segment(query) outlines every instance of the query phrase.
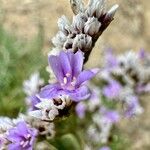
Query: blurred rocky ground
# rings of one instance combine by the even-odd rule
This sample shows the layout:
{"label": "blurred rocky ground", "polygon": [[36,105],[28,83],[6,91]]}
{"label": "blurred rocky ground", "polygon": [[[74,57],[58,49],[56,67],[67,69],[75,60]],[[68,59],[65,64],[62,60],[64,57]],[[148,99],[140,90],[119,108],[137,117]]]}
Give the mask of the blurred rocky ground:
{"label": "blurred rocky ground", "polygon": [[[73,14],[69,6],[69,0],[14,0],[0,0],[0,23],[4,24],[5,28],[10,31],[20,36],[29,41],[36,33],[37,35],[39,25],[43,27],[45,34],[45,42],[44,46],[42,50],[45,56],[52,46],[51,39],[57,32],[57,22],[58,18],[64,14],[71,20]],[[114,20],[108,28],[103,34],[97,43],[95,48],[92,53],[91,58],[87,65],[88,66],[97,64],[101,61],[100,56],[105,47],[114,47],[116,53],[120,53],[127,50],[132,49],[138,51],[141,47],[150,52],[150,34],[149,30],[150,24],[150,1],[146,0],[108,0],[108,7],[113,4],[118,3],[120,6]],[[133,142],[132,147],[133,150],[150,150],[150,121],[149,117],[150,111],[150,97],[146,97],[148,98],[144,98],[143,103],[145,110],[144,114],[139,119],[130,121],[124,121],[120,126],[123,130],[127,137]]]}

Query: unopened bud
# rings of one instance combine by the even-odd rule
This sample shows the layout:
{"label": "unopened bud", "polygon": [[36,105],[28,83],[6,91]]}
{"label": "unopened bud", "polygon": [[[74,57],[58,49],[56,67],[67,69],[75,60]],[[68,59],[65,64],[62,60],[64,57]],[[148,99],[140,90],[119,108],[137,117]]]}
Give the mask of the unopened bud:
{"label": "unopened bud", "polygon": [[63,15],[60,19],[59,17],[57,24],[58,22],[58,26],[61,31],[66,35],[67,35],[71,32],[71,28],[69,20],[64,16]]}
{"label": "unopened bud", "polygon": [[52,42],[54,45],[55,46],[59,48],[62,48],[64,43],[65,42],[67,38],[65,34],[61,31],[60,31],[55,35],[57,36],[53,37]]}
{"label": "unopened bud", "polygon": [[83,0],[70,0],[70,4],[73,12],[75,15],[79,13],[84,11],[84,5],[82,1]]}
{"label": "unopened bud", "polygon": [[98,19],[94,17],[90,17],[89,19],[88,17],[88,20],[85,24],[84,31],[85,33],[91,35],[91,36],[97,34],[100,28],[101,24],[98,20]]}
{"label": "unopened bud", "polygon": [[111,8],[107,13],[105,18],[107,19],[108,18],[110,20],[112,20],[119,6],[117,3],[116,5],[115,5],[112,7]]}
{"label": "unopened bud", "polygon": [[84,34],[78,34],[75,38],[73,44],[73,48],[74,50],[78,49],[85,50],[91,48],[92,44],[92,37],[88,35]]}
{"label": "unopened bud", "polygon": [[74,29],[80,32],[82,32],[82,31],[84,27],[84,25],[87,20],[87,16],[86,15],[81,13],[82,14],[79,14],[73,17],[73,22],[72,27],[73,25]]}

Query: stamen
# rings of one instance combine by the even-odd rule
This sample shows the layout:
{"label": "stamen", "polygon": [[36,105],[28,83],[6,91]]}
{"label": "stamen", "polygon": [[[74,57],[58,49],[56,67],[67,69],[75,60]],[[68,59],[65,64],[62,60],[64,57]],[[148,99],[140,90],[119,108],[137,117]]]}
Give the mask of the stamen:
{"label": "stamen", "polygon": [[26,137],[27,139],[31,137],[30,133],[29,135],[28,133]]}
{"label": "stamen", "polygon": [[67,84],[67,77],[64,77],[64,84]]}
{"label": "stamen", "polygon": [[66,77],[69,77],[71,74],[70,73],[66,73]]}
{"label": "stamen", "polygon": [[24,142],[24,144],[22,146],[23,148],[27,146],[29,142],[30,141],[28,141]]}
{"label": "stamen", "polygon": [[24,141],[21,141],[20,143],[21,147],[24,143]]}
{"label": "stamen", "polygon": [[64,86],[66,84],[62,83],[61,82],[61,86]]}
{"label": "stamen", "polygon": [[73,79],[71,83],[72,86],[75,86],[77,80],[76,77],[73,77]]}

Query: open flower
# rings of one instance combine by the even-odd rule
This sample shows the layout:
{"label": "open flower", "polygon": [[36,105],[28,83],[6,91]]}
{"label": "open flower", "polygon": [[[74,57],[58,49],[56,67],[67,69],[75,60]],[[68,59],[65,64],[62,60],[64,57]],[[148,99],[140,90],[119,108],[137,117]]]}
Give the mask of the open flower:
{"label": "open flower", "polygon": [[106,86],[103,88],[103,92],[104,96],[105,96],[109,99],[114,99],[118,97],[121,91],[121,85],[119,84],[120,83],[114,80],[111,80],[113,81],[109,81],[111,82]]}
{"label": "open flower", "polygon": [[110,123],[117,123],[120,119],[119,113],[117,111],[113,110],[106,109],[105,107],[104,107],[100,109],[101,117],[103,121],[103,122]]}
{"label": "open flower", "polygon": [[40,97],[45,99],[49,99],[57,97],[60,95],[67,95],[69,96],[71,100],[76,101],[87,99],[90,95],[89,88],[88,90],[87,86],[83,85],[84,82],[91,79],[92,78],[98,73],[98,69],[85,70],[81,70],[83,69],[83,63],[84,57],[82,52],[81,51],[77,51],[75,54],[72,52],[68,50],[67,52],[63,51],[62,50],[58,56],[54,56],[54,55],[49,56],[49,63],[57,79],[57,82],[54,84],[50,84],[44,87],[39,94]]}
{"label": "open flower", "polygon": [[7,138],[10,143],[8,146],[8,150],[32,150],[33,148],[34,143],[35,139],[35,138],[37,135],[37,130],[33,128],[28,127],[26,123],[22,121],[23,122],[19,122],[16,127],[12,128],[8,131],[8,135]]}
{"label": "open flower", "polygon": [[140,106],[138,97],[134,96],[128,96],[126,101],[127,105],[127,107],[125,111],[125,116],[129,118],[130,117],[132,117],[142,113],[143,112],[143,108]]}
{"label": "open flower", "polygon": [[83,103],[81,102],[77,104],[75,109],[77,114],[80,119],[81,117],[81,119],[85,117],[86,109],[86,105]]}

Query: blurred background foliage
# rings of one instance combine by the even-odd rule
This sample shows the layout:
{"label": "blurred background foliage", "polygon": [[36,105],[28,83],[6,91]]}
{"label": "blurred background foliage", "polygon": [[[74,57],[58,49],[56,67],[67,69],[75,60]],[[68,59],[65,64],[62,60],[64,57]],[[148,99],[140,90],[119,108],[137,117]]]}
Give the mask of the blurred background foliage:
{"label": "blurred background foliage", "polygon": [[[30,76],[34,71],[39,70],[42,77],[47,81],[48,77],[48,73],[44,70],[47,64],[47,53],[52,46],[50,39],[55,35],[58,29],[57,26],[57,19],[64,14],[71,20],[72,16],[73,15],[69,6],[69,0],[58,0],[58,2],[51,0],[0,0],[0,115],[15,117],[20,112],[25,111],[24,96],[22,89],[22,82]],[[147,0],[108,0],[108,6],[115,3],[119,3],[120,7],[115,17],[115,19],[108,29],[104,33],[97,43],[95,48],[93,51],[89,61],[86,66],[88,67],[94,66],[101,61],[100,57],[105,46],[113,47],[116,51],[117,54],[130,49],[138,50],[142,47],[148,51],[150,50],[150,34],[149,30],[150,22],[150,2]],[[128,150],[129,140],[131,144],[131,150],[150,150],[150,130],[149,126],[150,122],[149,116],[150,112],[150,97],[147,98],[143,98],[143,104],[145,111],[143,115],[136,120],[126,120],[120,123],[118,131],[111,131],[115,133],[115,135],[111,140],[113,141],[111,147],[115,150]],[[70,149],[74,147],[79,150],[78,146],[76,145],[63,144],[64,139],[68,139],[72,144],[77,142],[76,137],[72,136],[72,128],[69,128],[69,134],[52,143],[59,149],[61,145],[61,150]],[[71,118],[70,120],[66,120],[66,124],[72,127]],[[59,128],[63,128],[65,131],[65,127],[59,124]],[[79,133],[82,127],[78,127]],[[86,3],[89,0],[85,0]],[[64,146],[68,145],[68,147]]]}
{"label": "blurred background foliage", "polygon": [[19,111],[23,111],[24,109],[23,101],[25,96],[24,95],[22,89],[22,82],[30,75],[35,71],[38,70],[42,73],[42,72],[45,73],[45,67],[47,62],[44,56],[41,51],[44,41],[43,42],[44,33],[43,28],[39,23],[39,27],[37,35],[32,39],[28,42],[24,39],[15,35],[15,33],[10,32],[6,31],[6,30],[2,24],[0,26],[0,108],[0,115],[16,116],[18,112]]}

